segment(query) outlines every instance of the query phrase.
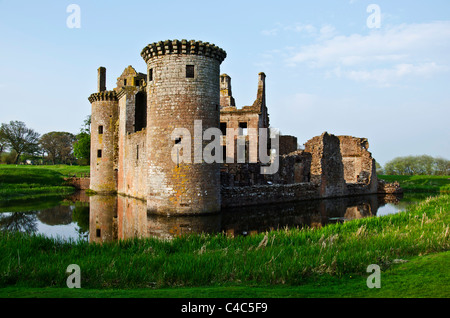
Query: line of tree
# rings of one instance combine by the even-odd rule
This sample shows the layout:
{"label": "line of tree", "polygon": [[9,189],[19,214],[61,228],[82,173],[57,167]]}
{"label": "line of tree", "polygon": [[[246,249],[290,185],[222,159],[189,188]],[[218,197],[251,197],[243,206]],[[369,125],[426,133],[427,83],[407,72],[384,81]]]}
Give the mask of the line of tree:
{"label": "line of tree", "polygon": [[450,175],[450,160],[438,157],[434,157],[427,155],[423,155],[419,156],[412,156],[398,157],[386,163],[381,174],[392,175]]}
{"label": "line of tree", "polygon": [[18,121],[11,121],[8,123],[2,123],[0,127],[0,163],[8,163],[13,164],[24,163],[28,161],[37,162],[41,164],[80,164],[85,165],[89,164],[90,158],[90,115],[84,122],[79,134],[75,135],[68,132],[60,132],[54,131],[41,135],[32,129],[27,127],[24,122]]}

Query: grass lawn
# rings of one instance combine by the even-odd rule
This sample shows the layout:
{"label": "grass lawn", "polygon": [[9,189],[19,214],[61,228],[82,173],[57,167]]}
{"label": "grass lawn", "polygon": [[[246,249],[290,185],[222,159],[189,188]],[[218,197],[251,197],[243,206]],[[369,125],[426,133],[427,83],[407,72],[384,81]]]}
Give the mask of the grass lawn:
{"label": "grass lawn", "polygon": [[85,174],[90,174],[90,166],[64,165],[6,165],[2,164],[4,165],[0,165],[0,171],[3,169],[16,169],[14,168],[29,169],[21,171],[26,171],[37,170],[35,171],[44,170],[51,170],[59,173],[64,176],[69,176]]}
{"label": "grass lawn", "polygon": [[70,166],[64,165],[46,166],[8,165],[0,165],[0,206],[10,205],[31,200],[36,200],[49,197],[61,197],[73,193],[74,188],[65,184],[64,177],[77,174],[89,173],[89,166]]}
{"label": "grass lawn", "polygon": [[386,181],[387,182],[393,182],[397,181],[403,189],[407,192],[433,192],[450,193],[450,176],[426,176],[422,175],[408,176],[386,175],[379,175],[378,178]]}
{"label": "grass lawn", "polygon": [[381,273],[380,277],[381,287],[371,289],[367,287],[366,279],[371,274],[353,276],[349,275],[339,278],[326,275],[298,286],[285,286],[281,285],[267,286],[241,286],[237,285],[231,286],[152,289],[153,288],[125,289],[85,289],[53,288],[49,287],[41,288],[8,287],[0,289],[0,298],[85,298],[219,298],[411,298],[450,298],[450,272],[448,268],[450,264],[450,251],[446,252],[412,258],[406,262],[393,265]]}

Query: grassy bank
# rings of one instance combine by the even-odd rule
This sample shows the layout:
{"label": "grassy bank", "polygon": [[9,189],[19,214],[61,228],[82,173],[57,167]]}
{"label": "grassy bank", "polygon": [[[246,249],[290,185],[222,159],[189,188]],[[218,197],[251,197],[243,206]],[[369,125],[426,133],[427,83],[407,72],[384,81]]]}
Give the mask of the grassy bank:
{"label": "grassy bank", "polygon": [[[393,266],[397,259],[409,260],[416,257],[450,250],[450,213],[450,194],[424,200],[421,204],[408,207],[407,212],[381,217],[366,218],[339,224],[331,224],[319,229],[283,230],[247,237],[230,238],[222,235],[194,235],[177,238],[171,241],[152,239],[131,240],[108,243],[102,245],[84,242],[67,242],[19,233],[4,233],[0,235],[0,287],[31,288],[66,287],[66,269],[69,264],[78,264],[81,269],[81,286],[86,289],[119,289],[200,287],[205,288],[282,286],[286,287],[303,286],[313,283],[336,289],[337,294],[341,288],[329,283],[336,280],[367,277],[366,269],[369,264],[378,264],[384,272]],[[430,274],[436,280],[443,275],[438,270]]]}
{"label": "grassy bank", "polygon": [[384,180],[388,182],[393,182],[397,181],[403,189],[407,192],[429,192],[446,193],[450,193],[450,176],[425,176],[421,175],[409,176],[385,175],[379,175],[378,178]]}
{"label": "grassy bank", "polygon": [[48,197],[61,197],[73,193],[74,188],[65,184],[64,179],[65,176],[83,173],[89,170],[89,167],[71,166],[64,165],[48,166],[0,165],[0,206],[9,205],[32,200],[36,200]]}
{"label": "grassy bank", "polygon": [[396,264],[381,273],[380,277],[381,283],[381,288],[369,289],[366,284],[367,277],[361,276],[328,277],[300,285],[292,286],[283,285],[265,286],[223,286],[183,288],[167,288],[157,289],[149,288],[127,289],[89,289],[83,288],[79,289],[59,288],[38,288],[8,287],[0,289],[0,298],[16,297],[41,298],[134,298],[234,298],[329,298],[358,297],[403,298],[416,297],[448,298],[450,291],[450,272],[447,267],[450,262],[450,251],[435,254],[412,258],[407,262]]}

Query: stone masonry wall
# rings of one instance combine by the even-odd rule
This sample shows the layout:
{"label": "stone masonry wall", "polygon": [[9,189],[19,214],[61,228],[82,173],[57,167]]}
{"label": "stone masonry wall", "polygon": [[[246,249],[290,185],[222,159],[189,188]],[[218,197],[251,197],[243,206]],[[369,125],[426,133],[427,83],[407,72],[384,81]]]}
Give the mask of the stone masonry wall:
{"label": "stone masonry wall", "polygon": [[279,154],[282,155],[286,155],[297,150],[297,137],[285,135],[280,135],[279,138]]}
{"label": "stone masonry wall", "polygon": [[91,189],[100,193],[114,192],[117,191],[117,181],[115,167],[117,156],[116,150],[117,150],[116,144],[117,142],[116,125],[118,118],[118,104],[115,92],[109,91],[96,93],[91,95],[90,100],[92,105],[91,128],[91,158],[90,163],[91,169],[90,173],[91,177],[90,184]]}
{"label": "stone masonry wall", "polygon": [[136,120],[135,107],[136,95],[139,91],[139,88],[131,87],[126,87],[119,96],[120,125],[119,142],[118,192],[130,196],[143,199],[146,199],[147,180],[148,176],[147,172],[146,137],[146,128],[135,133],[135,124]]}
{"label": "stone masonry wall", "polygon": [[373,160],[371,153],[368,151],[369,145],[367,138],[360,138],[349,136],[338,136],[340,143],[340,149],[343,160],[344,168],[344,177],[347,183],[358,183],[367,191],[371,193],[376,193],[378,184],[374,158]]}
{"label": "stone masonry wall", "polygon": [[[199,54],[201,49],[207,49],[203,44],[196,42],[184,44],[177,41],[150,45],[144,49],[142,55],[147,62],[148,74],[152,74],[152,79],[149,78],[147,86],[147,157],[148,175],[147,182],[148,208],[151,213],[176,214],[191,214],[215,212],[220,211],[220,175],[219,164],[195,163],[193,158],[197,146],[202,150],[211,142],[199,140],[195,145],[194,121],[200,120],[202,125],[202,132],[211,127],[219,128],[220,108],[220,89],[219,85],[220,71],[220,63],[225,57],[224,52],[216,48],[214,52]],[[183,128],[189,132],[191,136],[182,136],[180,142],[183,146],[183,138],[190,138],[191,148],[191,163],[181,162],[177,163],[172,160],[172,151],[175,145],[175,141],[171,135],[175,128]],[[187,78],[187,65],[194,65],[193,78]]]}
{"label": "stone masonry wall", "polygon": [[346,188],[344,176],[344,170],[340,148],[340,143],[338,138],[325,132],[320,136],[314,137],[305,144],[305,152],[311,153],[312,157],[310,174],[311,172],[311,182],[314,184],[320,185],[320,192],[323,197],[329,197],[346,195]]}
{"label": "stone masonry wall", "polygon": [[319,186],[311,183],[296,183],[298,184],[280,185],[260,185],[244,187],[222,187],[222,207],[224,208],[262,204],[293,202],[300,199],[305,200],[312,199],[316,199],[321,196]]}
{"label": "stone masonry wall", "polygon": [[65,182],[70,185],[74,187],[78,190],[86,190],[90,188],[90,178],[88,177],[76,178],[78,177],[73,177],[69,178],[64,178]]}

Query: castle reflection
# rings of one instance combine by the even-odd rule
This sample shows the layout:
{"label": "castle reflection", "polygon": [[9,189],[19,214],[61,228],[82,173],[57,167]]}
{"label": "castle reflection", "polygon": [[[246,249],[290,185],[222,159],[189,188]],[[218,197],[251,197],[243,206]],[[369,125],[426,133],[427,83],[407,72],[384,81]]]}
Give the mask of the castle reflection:
{"label": "castle reflection", "polygon": [[378,209],[388,203],[396,203],[401,198],[394,196],[379,196],[375,195],[295,202],[295,203],[245,207],[224,210],[219,214],[199,216],[169,216],[155,215],[147,213],[147,206],[145,201],[123,196],[108,196],[96,195],[90,197],[90,213],[89,236],[91,242],[104,242],[134,238],[154,237],[164,239],[169,239],[186,234],[195,233],[223,233],[229,236],[242,235],[249,235],[272,230],[288,228],[315,227],[321,227],[327,224],[368,217],[376,216]]}

